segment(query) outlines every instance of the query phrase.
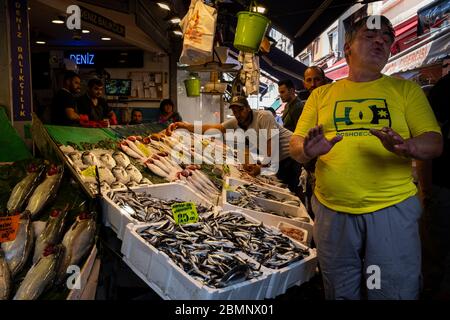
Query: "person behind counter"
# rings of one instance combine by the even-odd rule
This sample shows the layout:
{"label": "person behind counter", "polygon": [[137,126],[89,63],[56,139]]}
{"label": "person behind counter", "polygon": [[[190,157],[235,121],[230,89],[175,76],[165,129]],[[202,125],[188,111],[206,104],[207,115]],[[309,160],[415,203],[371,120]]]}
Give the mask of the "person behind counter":
{"label": "person behind counter", "polygon": [[174,111],[174,103],[169,99],[165,99],[161,101],[160,106],[160,114],[158,122],[162,124],[170,125],[171,123],[183,121],[179,113]]}
{"label": "person behind counter", "polygon": [[[290,131],[276,123],[275,119],[270,111],[262,110],[252,110],[246,98],[242,96],[234,96],[231,101],[229,107],[232,111],[235,118],[230,119],[220,124],[206,124],[202,125],[202,132],[212,129],[215,129],[225,133],[227,129],[236,130],[240,128],[247,132],[255,129],[258,141],[257,144],[260,145],[259,136],[260,132],[268,132],[266,136],[271,137],[270,130],[278,130],[278,139],[279,143],[278,150],[278,157],[279,161],[278,166],[277,177],[289,186],[290,191],[297,193],[302,198],[301,190],[298,185],[301,169],[301,165],[290,157],[289,152],[289,142],[292,135]],[[166,133],[170,135],[172,131],[178,128],[185,129],[194,133],[194,125],[186,122],[175,122],[167,128]],[[246,162],[244,169],[254,176],[260,174],[262,165],[258,164],[250,164]],[[270,159],[274,158],[272,154],[270,137],[267,141],[267,152]]]}
{"label": "person behind counter", "polygon": [[73,71],[66,71],[64,75],[63,82],[63,87],[59,89],[53,98],[51,106],[51,124],[58,125],[69,126],[78,125],[80,120],[80,116],[77,109],[77,103],[75,97],[75,95],[80,93],[81,89],[80,82],[81,84],[81,80],[79,75]]}
{"label": "person behind counter", "polygon": [[107,126],[108,122],[113,125],[117,124],[117,119],[115,114],[110,106],[108,106],[107,101],[103,97],[103,90],[104,86],[102,80],[94,78],[88,81],[88,87],[86,93],[79,98],[77,102],[78,110],[79,114],[88,115],[89,121],[100,124],[102,126]]}
{"label": "person behind counter", "polygon": [[133,125],[142,124],[143,120],[143,114],[141,109],[136,108],[132,110],[131,116],[131,120],[129,123],[129,125]]}

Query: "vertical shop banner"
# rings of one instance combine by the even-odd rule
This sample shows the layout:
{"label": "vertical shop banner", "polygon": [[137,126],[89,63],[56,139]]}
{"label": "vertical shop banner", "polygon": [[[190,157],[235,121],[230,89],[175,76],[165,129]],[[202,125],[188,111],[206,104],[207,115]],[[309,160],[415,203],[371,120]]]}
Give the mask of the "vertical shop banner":
{"label": "vertical shop banner", "polygon": [[32,112],[31,95],[31,77],[30,62],[29,39],[28,16],[28,0],[9,0],[8,3],[9,12],[10,30],[12,86],[13,117],[14,121],[30,121]]}

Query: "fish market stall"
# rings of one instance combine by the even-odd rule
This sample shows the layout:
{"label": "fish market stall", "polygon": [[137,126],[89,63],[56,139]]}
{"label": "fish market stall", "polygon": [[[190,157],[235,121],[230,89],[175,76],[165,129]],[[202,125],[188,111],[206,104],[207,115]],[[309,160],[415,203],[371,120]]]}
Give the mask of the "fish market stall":
{"label": "fish market stall", "polygon": [[[242,168],[237,159],[237,152],[213,137],[187,133],[174,133],[170,136],[161,131],[152,133],[153,127],[129,128],[122,126],[107,128],[77,128],[66,134],[67,127],[45,126],[38,122],[33,130],[46,140],[42,145],[53,150],[47,151],[62,161],[78,186],[91,198],[97,200],[102,224],[119,239],[119,247],[112,249],[114,255],[119,255],[126,266],[163,299],[256,299],[275,298],[292,287],[308,281],[315,275],[317,263],[316,252],[310,247],[313,223],[301,201],[273,176],[250,176]],[[193,205],[196,217],[192,223],[182,224],[177,220],[174,207]],[[90,268],[97,273],[94,261],[88,258]],[[233,159],[235,164],[227,163],[226,159]],[[57,248],[50,254],[59,255]],[[108,244],[101,240],[106,249]]]}
{"label": "fish market stall", "polygon": [[[0,300],[11,299],[20,300],[80,298],[90,278],[94,282],[96,276],[91,274],[93,263],[98,263],[95,236],[97,227],[95,210],[87,205],[85,196],[77,184],[72,183],[70,177],[65,174],[62,166],[39,159],[32,159],[14,163],[10,165],[0,166],[0,183],[2,187],[0,193],[1,221],[16,221],[18,227],[13,227],[12,234],[2,229],[0,233]],[[72,277],[81,280],[72,286],[66,285],[72,282],[66,280],[69,275],[79,270],[80,277]],[[95,296],[91,294],[83,296],[91,299]]]}

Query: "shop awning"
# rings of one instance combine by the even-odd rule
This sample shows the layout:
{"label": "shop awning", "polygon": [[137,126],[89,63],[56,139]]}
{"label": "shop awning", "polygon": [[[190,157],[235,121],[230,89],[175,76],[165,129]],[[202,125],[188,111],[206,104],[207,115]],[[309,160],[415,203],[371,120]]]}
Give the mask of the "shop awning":
{"label": "shop awning", "polygon": [[344,58],[334,63],[331,67],[324,70],[326,76],[331,79],[334,80],[338,80],[347,77],[349,69],[347,64],[345,58]]}
{"label": "shop awning", "polygon": [[375,2],[375,0],[367,0],[363,1],[353,0],[301,0],[303,1],[293,0],[278,1],[270,0],[261,0],[257,2],[267,8],[267,15],[271,20],[276,29],[280,31],[294,42],[294,56],[296,56],[305,48],[348,9],[353,5],[361,2],[366,3]]}
{"label": "shop awning", "polygon": [[271,49],[269,54],[260,57],[260,67],[265,71],[279,80],[288,79],[292,80],[297,90],[302,89],[303,87],[303,82],[302,82],[304,71],[306,70],[307,66],[275,47],[271,48]]}
{"label": "shop awning", "polygon": [[415,69],[436,63],[449,56],[450,54],[450,26],[447,26],[428,38],[423,40],[410,48],[392,57],[391,58],[386,66],[382,72],[388,75]]}

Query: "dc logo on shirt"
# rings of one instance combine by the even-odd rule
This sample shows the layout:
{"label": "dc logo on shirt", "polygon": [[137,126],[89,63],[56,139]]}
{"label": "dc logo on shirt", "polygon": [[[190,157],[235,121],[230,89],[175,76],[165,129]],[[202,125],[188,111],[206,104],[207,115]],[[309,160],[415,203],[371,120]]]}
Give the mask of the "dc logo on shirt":
{"label": "dc logo on shirt", "polygon": [[358,100],[344,100],[336,102],[334,110],[334,123],[337,132],[348,131],[354,131],[363,130],[367,131],[370,129],[380,129],[384,127],[391,127],[391,119],[389,110],[385,99],[360,99]]}

